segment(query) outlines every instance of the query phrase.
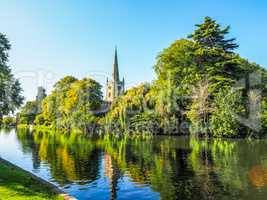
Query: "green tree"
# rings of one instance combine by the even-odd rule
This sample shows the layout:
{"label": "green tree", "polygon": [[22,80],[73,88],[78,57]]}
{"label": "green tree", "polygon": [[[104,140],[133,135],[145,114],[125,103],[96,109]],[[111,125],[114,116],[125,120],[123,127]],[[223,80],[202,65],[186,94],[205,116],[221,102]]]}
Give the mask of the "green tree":
{"label": "green tree", "polygon": [[187,116],[190,120],[192,124],[191,131],[194,133],[203,134],[207,137],[209,133],[209,116],[213,109],[211,105],[210,99],[209,86],[209,82],[206,80],[201,80],[197,85],[197,86],[193,88],[193,92],[192,95],[193,99],[192,103],[189,107],[189,109],[187,112]]}
{"label": "green tree", "polygon": [[245,108],[242,96],[241,91],[230,90],[226,90],[224,89],[219,92],[214,101],[214,111],[212,114],[210,121],[211,129],[211,133],[213,137],[236,137],[241,135],[245,133],[242,129],[242,126],[238,120],[238,116],[240,116],[244,115],[245,109]]}
{"label": "green tree", "polygon": [[146,111],[147,111],[151,108],[147,99],[147,96],[150,90],[150,85],[145,83],[130,89],[126,91],[124,95],[120,97],[112,104],[110,112],[106,115],[106,122],[109,127],[110,125],[112,130],[116,128],[111,126],[115,126],[121,128],[125,130],[128,130],[129,123],[132,117],[136,115],[141,114]]}
{"label": "green tree", "polygon": [[20,107],[23,102],[23,97],[21,96],[21,92],[22,90],[19,81],[16,79],[14,77],[9,66],[7,65],[8,61],[8,56],[9,58],[8,51],[10,50],[11,46],[6,36],[0,33],[0,122],[3,117],[3,115],[7,115],[11,112],[13,113],[16,109]]}
{"label": "green tree", "polygon": [[67,93],[64,104],[64,110],[67,115],[67,123],[70,123],[74,127],[80,129],[84,131],[88,131],[96,122],[96,117],[94,116],[94,112],[100,109],[102,102],[102,98],[101,85],[93,79],[88,78],[84,78],[73,83]]}
{"label": "green tree", "polygon": [[238,46],[235,42],[235,38],[226,39],[226,35],[229,33],[230,27],[231,26],[227,26],[223,29],[216,21],[209,17],[205,17],[204,22],[204,23],[196,25],[197,29],[195,30],[193,34],[189,35],[189,38],[192,38],[199,45],[203,48],[219,48],[224,50],[225,51],[231,51],[237,48]]}
{"label": "green tree", "polygon": [[38,118],[42,119],[44,120],[37,120],[36,122],[37,124],[41,123],[45,125],[51,125],[55,127],[61,127],[66,118],[65,105],[67,94],[70,89],[71,85],[79,79],[74,78],[76,77],[70,76],[66,76],[58,81],[53,87],[51,94],[46,97],[42,102],[42,112]]}
{"label": "green tree", "polygon": [[[188,38],[192,40],[181,39],[176,41],[167,48],[163,50],[157,58],[157,62],[154,68],[157,76],[157,78],[153,84],[148,96],[150,96],[148,101],[154,105],[155,111],[160,117],[160,121],[161,127],[164,123],[168,126],[175,123],[178,125],[185,121],[189,120],[193,128],[204,131],[204,127],[208,128],[209,123],[213,114],[213,107],[215,99],[221,97],[221,92],[235,86],[238,81],[244,83],[241,96],[243,100],[242,104],[244,108],[248,109],[249,93],[249,89],[259,89],[263,91],[263,95],[267,94],[266,90],[267,78],[266,70],[261,67],[242,58],[233,51],[238,47],[234,38],[227,39],[230,28],[229,26],[223,28],[213,19],[206,17],[203,23],[196,25],[196,29]],[[259,83],[250,83],[252,73],[257,73],[263,80]],[[239,109],[237,106],[232,109]],[[205,82],[209,84],[202,84]]]}
{"label": "green tree", "polygon": [[34,101],[29,101],[24,105],[26,106],[23,106],[18,116],[19,118],[19,123],[22,124],[33,124],[34,121],[36,116],[38,113],[38,102]]}
{"label": "green tree", "polygon": [[196,48],[193,41],[190,41],[185,39],[181,39],[176,41],[163,51],[160,54],[157,58],[157,62],[154,68],[158,78],[154,83],[150,93],[150,101],[154,102],[155,110],[161,118],[161,126],[169,127],[171,123],[177,123],[178,125],[184,121],[185,117],[184,113],[187,107],[191,100],[189,98],[192,94],[192,86],[196,84],[202,77],[200,68],[198,66],[195,58],[195,54]]}
{"label": "green tree", "polygon": [[212,84],[213,92],[217,92],[222,87],[228,87],[234,84],[236,80],[241,78],[240,76],[243,71],[241,66],[242,62],[241,58],[233,52],[238,46],[235,42],[235,38],[226,39],[230,29],[229,25],[228,27],[223,28],[214,20],[209,17],[206,17],[203,23],[196,25],[196,30],[189,36],[194,42],[195,50],[194,55],[194,59],[198,67],[202,71],[202,75],[204,79],[208,79],[211,84]]}
{"label": "green tree", "polygon": [[76,129],[84,131],[89,131],[89,128],[96,125],[97,121],[95,114],[96,111],[99,110],[102,104],[102,98],[101,85],[93,79],[87,78],[80,80],[70,76],[67,76],[57,82],[54,86],[54,90],[43,100],[42,105],[42,113],[35,118],[35,123],[39,125],[45,125],[52,126],[58,129],[62,129],[68,131],[72,129]]}

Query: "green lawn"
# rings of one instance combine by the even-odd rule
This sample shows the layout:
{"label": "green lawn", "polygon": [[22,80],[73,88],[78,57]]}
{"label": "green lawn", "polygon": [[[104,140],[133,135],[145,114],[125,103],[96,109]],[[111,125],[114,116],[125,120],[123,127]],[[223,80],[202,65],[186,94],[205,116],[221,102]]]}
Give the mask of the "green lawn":
{"label": "green lawn", "polygon": [[8,164],[7,164],[0,160],[0,200],[28,200],[26,199],[33,200],[63,200],[63,197],[59,197],[59,195],[54,194],[49,188],[38,181],[29,176],[28,174]]}

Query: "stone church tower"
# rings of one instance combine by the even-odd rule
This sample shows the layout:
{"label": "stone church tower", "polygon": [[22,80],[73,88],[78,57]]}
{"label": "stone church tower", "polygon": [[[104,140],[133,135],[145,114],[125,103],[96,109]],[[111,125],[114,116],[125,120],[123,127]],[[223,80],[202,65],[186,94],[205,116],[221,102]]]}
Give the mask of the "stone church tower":
{"label": "stone church tower", "polygon": [[110,80],[107,79],[106,88],[106,98],[105,100],[109,102],[113,102],[117,97],[124,93],[125,89],[125,84],[124,77],[122,81],[120,81],[119,74],[118,60],[117,55],[117,48],[115,48],[115,53],[113,66],[112,79]]}
{"label": "stone church tower", "polygon": [[41,113],[41,107],[42,101],[47,95],[46,96],[46,91],[43,87],[39,86],[37,89],[37,94],[36,98],[37,106],[37,112],[38,114]]}

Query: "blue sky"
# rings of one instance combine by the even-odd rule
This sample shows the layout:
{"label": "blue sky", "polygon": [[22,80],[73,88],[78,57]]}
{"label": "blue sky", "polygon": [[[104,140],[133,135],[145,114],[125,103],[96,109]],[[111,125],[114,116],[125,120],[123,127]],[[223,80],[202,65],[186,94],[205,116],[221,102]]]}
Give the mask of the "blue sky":
{"label": "blue sky", "polygon": [[235,37],[240,45],[238,52],[242,56],[263,66],[267,66],[267,58],[266,54],[267,42],[266,36],[267,32],[267,2],[263,0],[251,1],[247,0],[201,1],[188,0],[184,1],[174,0],[66,0],[45,0],[41,1],[27,0],[0,0],[0,32],[5,33],[13,46],[10,52],[10,65],[13,71],[21,80],[25,95],[28,100],[35,98],[37,85],[44,85],[49,92],[54,82],[66,75],[71,75],[81,78],[87,76],[92,76],[104,85],[106,79],[111,73],[115,44],[118,48],[120,74],[126,78],[127,88],[146,81],[150,81],[155,78],[153,67],[156,57],[161,50],[167,47],[175,40],[185,37],[194,30],[194,24],[202,22],[204,16],[211,16],[223,25],[231,25],[231,36]]}

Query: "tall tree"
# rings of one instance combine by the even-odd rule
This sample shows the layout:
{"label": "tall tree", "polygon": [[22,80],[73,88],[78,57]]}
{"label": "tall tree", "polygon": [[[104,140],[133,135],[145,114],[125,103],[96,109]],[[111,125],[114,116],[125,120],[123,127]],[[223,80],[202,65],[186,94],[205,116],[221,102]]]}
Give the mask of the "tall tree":
{"label": "tall tree", "polygon": [[97,82],[90,78],[86,78],[79,80],[74,77],[70,76],[66,76],[60,80],[54,85],[54,89],[51,94],[46,97],[42,102],[42,113],[35,118],[35,123],[39,125],[51,125],[56,128],[69,131],[72,129],[78,129],[84,131],[88,131],[90,127],[96,125],[96,119],[95,112],[101,108],[102,102],[102,98],[101,85]]}
{"label": "tall tree", "polygon": [[21,94],[22,89],[19,82],[13,75],[10,68],[7,63],[8,63],[8,56],[9,58],[8,51],[10,50],[11,46],[6,36],[1,33],[0,34],[0,118],[1,120],[3,116],[15,111],[23,102],[23,98]]}
{"label": "tall tree", "polygon": [[80,130],[88,132],[92,128],[93,128],[96,123],[96,118],[94,112],[101,108],[102,100],[102,96],[101,85],[96,81],[90,78],[84,78],[73,83],[67,93],[67,95],[64,101],[64,110],[66,114],[66,122],[71,124],[71,128],[77,128]]}
{"label": "tall tree", "polygon": [[189,38],[191,38],[198,43],[201,47],[208,48],[220,48],[224,50],[225,51],[231,51],[237,48],[238,46],[235,42],[235,38],[226,39],[226,35],[229,33],[230,27],[231,26],[227,26],[223,28],[219,25],[216,21],[209,17],[205,17],[204,23],[202,24],[198,24],[196,25],[197,29],[195,30],[193,34],[189,35]]}

